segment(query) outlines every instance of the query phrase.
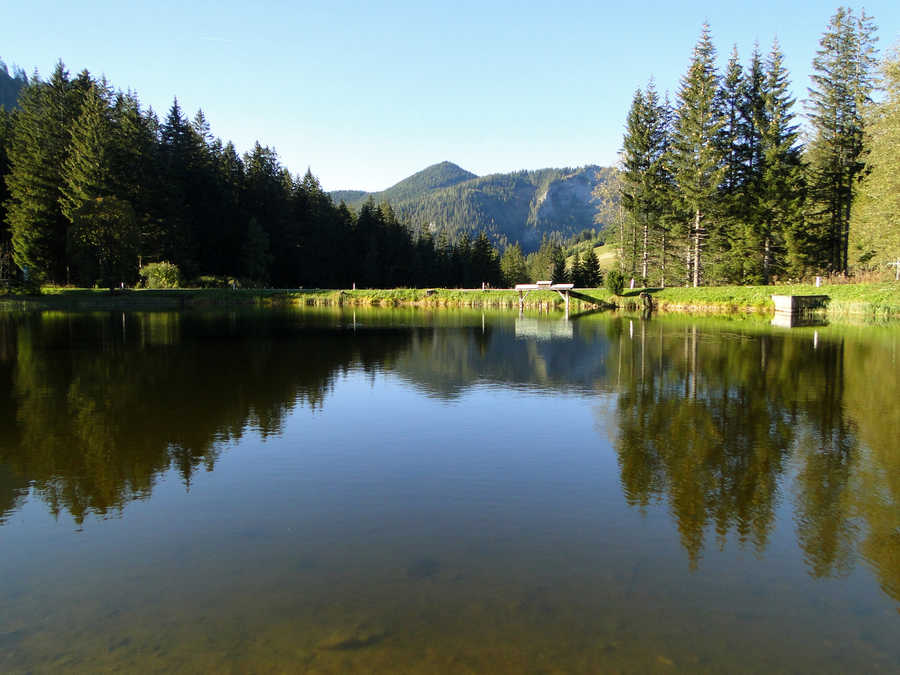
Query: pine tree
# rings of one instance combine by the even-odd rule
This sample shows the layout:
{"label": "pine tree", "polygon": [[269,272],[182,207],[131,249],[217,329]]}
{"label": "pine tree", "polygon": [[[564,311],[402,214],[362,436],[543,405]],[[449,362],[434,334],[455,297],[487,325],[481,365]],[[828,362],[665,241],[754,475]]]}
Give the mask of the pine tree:
{"label": "pine tree", "polygon": [[500,286],[502,276],[500,270],[499,259],[488,238],[484,231],[481,231],[473,244],[471,257],[474,281],[478,284],[484,283],[490,286]]}
{"label": "pine tree", "polygon": [[[62,212],[71,225],[67,241],[67,257],[70,264],[72,278],[90,285],[98,281],[106,285],[133,279],[137,271],[138,225],[131,204],[116,195],[113,183],[112,143],[114,139],[108,88],[105,82],[91,84],[84,95],[80,113],[72,124],[68,152],[63,164],[60,203]],[[116,227],[122,228],[122,232],[113,232]]]}
{"label": "pine tree", "polygon": [[569,276],[566,267],[566,259],[563,250],[559,245],[554,245],[551,251],[551,260],[552,264],[551,281],[556,284],[569,282]]}
{"label": "pine tree", "polygon": [[133,280],[137,275],[137,262],[139,239],[139,230],[130,204],[113,196],[86,199],[71,215],[72,223],[69,233],[69,258],[76,267],[79,280],[112,288],[120,283]]}
{"label": "pine tree", "polygon": [[719,104],[722,116],[722,124],[716,140],[722,163],[722,174],[718,192],[714,227],[708,228],[708,247],[713,254],[705,272],[708,280],[716,282],[739,283],[744,281],[747,241],[747,225],[752,216],[751,173],[751,145],[752,111],[760,97],[756,96],[757,61],[752,60],[749,77],[745,77],[735,46],[727,64],[719,95]]}
{"label": "pine tree", "polygon": [[371,288],[380,286],[380,262],[379,239],[380,213],[370,197],[362,206],[356,221],[354,232],[356,251],[354,268],[357,272],[361,286]]}
{"label": "pine tree", "polygon": [[250,217],[246,214],[243,199],[246,179],[243,161],[232,143],[228,142],[214,158],[216,182],[220,196],[217,210],[221,215],[220,227],[221,231],[218,239],[220,250],[217,256],[216,272],[220,274],[229,274],[239,269],[244,251],[244,244],[246,239],[245,224],[249,222]]}
{"label": "pine tree", "polygon": [[160,130],[160,166],[164,179],[161,209],[163,224],[159,250],[153,253],[160,258],[175,263],[184,273],[193,268],[190,202],[191,188],[191,171],[195,146],[190,125],[184,116],[176,97]]}
{"label": "pine tree", "polygon": [[648,225],[645,213],[643,188],[649,169],[649,130],[646,123],[647,115],[647,106],[643,91],[639,89],[635,92],[627,118],[621,163],[621,173],[622,187],[620,195],[622,206],[628,215],[620,225],[619,254],[624,267],[631,275],[635,275],[639,264],[641,235]]}
{"label": "pine tree", "polygon": [[821,254],[813,261],[835,272],[846,273],[848,265],[848,242],[850,213],[857,186],[857,179],[864,166],[862,159],[864,125],[863,108],[870,103],[874,86],[875,48],[875,25],[863,11],[857,19],[851,9],[840,6],[830,21],[813,62],[812,86],[809,90],[809,117],[813,130],[810,154],[812,167],[813,222],[819,225],[817,247]]}
{"label": "pine tree", "polygon": [[704,24],[700,39],[695,47],[691,65],[678,93],[678,102],[670,157],[675,182],[682,198],[691,214],[688,230],[690,245],[687,258],[690,264],[690,281],[695,287],[700,285],[703,278],[703,253],[711,218],[717,207],[717,194],[722,177],[721,158],[717,142],[723,123],[718,101],[718,78],[715,68],[715,52],[708,24]]}
{"label": "pine tree", "polygon": [[111,191],[109,143],[111,139],[112,126],[109,114],[108,93],[101,83],[92,83],[84,97],[79,115],[72,124],[68,149],[61,171],[60,205],[62,213],[71,224],[75,214],[86,202],[109,195]]}
{"label": "pine tree", "polygon": [[158,248],[160,220],[159,205],[163,198],[162,178],[159,163],[159,144],[157,134],[158,123],[151,111],[143,113],[137,97],[134,93],[118,93],[109,112],[112,129],[108,147],[109,179],[112,193],[131,204],[139,227],[142,250],[152,251]]}
{"label": "pine tree", "polygon": [[6,111],[4,107],[0,106],[0,281],[10,279],[15,276],[11,240],[11,234],[6,217],[6,204],[9,197],[9,192],[6,186],[5,178],[9,171],[8,149],[11,139],[15,113]]}
{"label": "pine tree", "polygon": [[783,55],[776,39],[766,60],[765,83],[762,119],[759,144],[762,150],[762,160],[758,183],[756,211],[756,259],[761,261],[761,282],[769,284],[773,275],[783,271],[799,272],[800,247],[797,243],[803,231],[802,209],[804,196],[803,173],[798,127],[794,122],[793,108],[795,101],[790,95],[788,74],[783,64]]}
{"label": "pine tree", "polygon": [[241,276],[252,283],[263,284],[268,280],[268,271],[272,259],[269,248],[269,239],[267,234],[256,218],[252,217],[248,223],[244,245],[241,257]]}
{"label": "pine tree", "polygon": [[900,50],[896,50],[883,63],[884,80],[887,96],[885,100],[873,106],[867,116],[865,146],[867,172],[860,184],[858,197],[853,206],[850,227],[851,256],[854,262],[866,266],[883,264],[900,260]]}
{"label": "pine tree", "polygon": [[506,247],[500,261],[501,271],[504,283],[508,287],[512,287],[520,283],[529,283],[528,275],[525,258],[520,245],[517,241],[515,244]]}
{"label": "pine tree", "polygon": [[18,98],[20,107],[9,150],[10,171],[6,179],[10,197],[7,204],[7,221],[10,228],[16,265],[31,278],[41,281],[65,282],[66,278],[66,244],[69,221],[64,217],[60,207],[61,174],[70,141],[70,126],[80,107],[80,98],[86,88],[84,74],[71,81],[61,61],[47,82],[42,82],[36,75]]}
{"label": "pine tree", "polygon": [[767,79],[763,59],[757,43],[751,55],[750,62],[744,77],[744,96],[741,110],[744,150],[741,159],[744,165],[742,173],[743,177],[737,209],[732,212],[735,221],[730,225],[735,229],[732,270],[736,273],[732,280],[741,283],[758,283],[763,280],[762,269],[765,265],[760,259],[761,242],[766,238],[762,232],[764,219],[760,209],[763,196],[763,176],[765,164],[765,153],[763,139],[768,123],[766,109]]}
{"label": "pine tree", "polygon": [[9,196],[9,192],[4,179],[9,172],[9,146],[11,142],[15,113],[0,106],[0,246],[6,252],[10,244],[10,233],[6,219],[6,203]]}
{"label": "pine tree", "polygon": [[586,287],[584,279],[584,266],[580,254],[576,251],[573,257],[572,264],[568,274],[569,281],[579,288]]}
{"label": "pine tree", "polygon": [[629,216],[625,223],[626,230],[622,250],[627,268],[632,275],[639,273],[645,281],[649,276],[653,243],[663,228],[662,220],[665,206],[668,201],[668,175],[665,158],[668,147],[668,116],[666,108],[660,102],[652,79],[645,90],[636,92],[627,118],[622,157],[622,204]]}
{"label": "pine tree", "polygon": [[585,254],[583,262],[584,272],[584,283],[586,287],[593,288],[598,287],[602,282],[602,276],[599,261],[592,245]]}

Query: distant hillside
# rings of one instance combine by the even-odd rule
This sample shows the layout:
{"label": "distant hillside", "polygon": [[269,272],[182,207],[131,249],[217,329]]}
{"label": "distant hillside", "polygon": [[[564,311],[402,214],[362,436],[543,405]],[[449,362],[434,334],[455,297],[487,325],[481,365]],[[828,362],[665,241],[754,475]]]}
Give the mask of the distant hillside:
{"label": "distant hillside", "polygon": [[9,72],[5,63],[0,59],[0,106],[4,107],[6,110],[10,110],[17,105],[17,101],[20,90],[27,84],[27,77],[22,69],[14,69],[12,76]]}
{"label": "distant hillside", "polygon": [[387,200],[401,219],[415,228],[453,237],[464,231],[487,231],[496,244],[502,245],[518,241],[526,252],[537,250],[544,235],[565,239],[584,230],[601,227],[594,222],[597,204],[591,195],[595,187],[606,179],[614,169],[596,166],[516,172],[479,177],[449,162],[442,162],[415,174],[382,192],[339,191],[331,193],[335,201],[343,201],[356,210],[370,197],[377,203]]}

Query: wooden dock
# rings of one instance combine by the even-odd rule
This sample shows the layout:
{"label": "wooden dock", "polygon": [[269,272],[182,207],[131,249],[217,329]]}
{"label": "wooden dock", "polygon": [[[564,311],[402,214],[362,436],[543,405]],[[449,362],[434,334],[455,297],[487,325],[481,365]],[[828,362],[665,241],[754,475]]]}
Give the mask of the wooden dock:
{"label": "wooden dock", "polygon": [[555,290],[562,297],[565,302],[565,311],[567,317],[569,312],[569,292],[574,288],[574,284],[569,283],[559,284],[555,284],[550,281],[539,281],[533,284],[518,284],[514,287],[519,296],[519,305],[520,313],[523,311],[525,298],[530,290]]}

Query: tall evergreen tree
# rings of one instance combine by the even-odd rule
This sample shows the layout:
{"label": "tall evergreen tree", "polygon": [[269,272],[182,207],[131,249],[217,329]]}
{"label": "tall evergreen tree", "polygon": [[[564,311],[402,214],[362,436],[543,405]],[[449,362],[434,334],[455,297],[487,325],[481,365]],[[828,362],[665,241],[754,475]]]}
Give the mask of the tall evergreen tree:
{"label": "tall evergreen tree", "polygon": [[160,220],[159,206],[163,199],[163,189],[159,159],[158,122],[151,110],[144,114],[135,93],[116,93],[110,112],[110,120],[112,127],[108,150],[109,178],[113,194],[131,204],[140,233],[141,250],[154,251],[161,237],[159,230]]}
{"label": "tall evergreen tree", "polygon": [[812,170],[813,222],[819,226],[815,250],[810,252],[813,264],[822,265],[835,272],[846,273],[848,265],[848,242],[850,213],[857,186],[857,180],[864,166],[862,159],[864,126],[863,110],[870,102],[874,87],[875,47],[875,27],[872,19],[863,12],[857,18],[851,8],[839,7],[830,21],[813,62],[812,86],[809,90],[809,117],[813,130],[810,152]]}
{"label": "tall evergreen tree", "polygon": [[90,285],[98,281],[106,285],[133,279],[137,275],[138,228],[133,209],[128,201],[120,198],[115,194],[113,177],[112,146],[114,139],[109,92],[105,82],[91,84],[84,95],[80,113],[71,126],[68,152],[63,164],[60,203],[62,212],[70,224],[67,240],[67,259],[70,269],[71,279]]}
{"label": "tall evergreen tree", "polygon": [[512,287],[519,283],[528,283],[528,273],[525,258],[520,245],[516,242],[514,245],[508,246],[505,249],[500,262],[502,277],[506,286]]}
{"label": "tall evergreen tree", "polygon": [[551,260],[552,264],[551,273],[551,281],[554,283],[568,283],[570,280],[566,265],[566,259],[562,248],[557,243],[551,250]]}
{"label": "tall evergreen tree", "polygon": [[[639,90],[635,94],[626,124],[626,133],[623,141],[622,164],[622,204],[629,216],[625,226],[626,235],[621,250],[624,254],[625,266],[631,275],[638,274],[646,282],[649,276],[653,257],[654,242],[659,238],[664,228],[663,217],[668,200],[669,177],[665,160],[669,142],[668,115],[667,107],[661,103],[652,80],[643,92]],[[660,260],[663,269],[666,264]]]}
{"label": "tall evergreen tree", "polygon": [[568,273],[569,281],[579,288],[586,287],[583,261],[580,253],[577,250],[573,256],[573,258],[571,267]]}
{"label": "tall evergreen tree", "polygon": [[61,172],[60,203],[61,211],[71,224],[75,215],[87,201],[110,195],[111,190],[111,178],[110,145],[112,134],[108,96],[104,84],[92,83],[85,94],[79,114],[73,122],[69,133],[70,139]]}
{"label": "tall evergreen tree", "polygon": [[687,258],[690,264],[690,283],[699,287],[703,278],[703,253],[708,231],[717,206],[717,195],[722,176],[722,159],[717,141],[723,124],[718,95],[718,77],[715,66],[715,52],[708,24],[704,24],[700,39],[695,47],[689,71],[683,79],[679,93],[670,157],[674,179],[691,217],[687,231],[690,243]]}
{"label": "tall evergreen tree", "polygon": [[10,241],[10,234],[8,224],[6,220],[6,203],[9,197],[9,192],[4,178],[9,172],[9,151],[14,123],[14,111],[8,111],[0,105],[0,246],[7,246]]}
{"label": "tall evergreen tree", "polygon": [[714,227],[707,228],[708,245],[711,255],[706,271],[707,280],[717,282],[739,283],[744,281],[745,255],[747,224],[751,219],[751,173],[752,111],[759,98],[756,83],[758,62],[751,59],[750,77],[745,77],[736,46],[728,61],[719,93],[722,124],[716,141],[722,164],[722,172],[717,199]]}
{"label": "tall evergreen tree", "polygon": [[895,50],[891,56],[885,59],[883,66],[887,99],[871,107],[867,117],[865,147],[867,172],[859,187],[859,194],[852,211],[850,234],[852,261],[864,265],[883,264],[900,260],[900,50]]}
{"label": "tall evergreen tree", "polygon": [[474,282],[478,284],[482,283],[492,286],[500,286],[502,282],[498,255],[491,245],[485,232],[481,231],[475,240],[472,249],[472,264]]}
{"label": "tall evergreen tree", "polygon": [[650,161],[648,149],[650,133],[646,123],[647,115],[647,106],[643,90],[638,89],[634,94],[626,121],[626,130],[621,158],[621,188],[620,199],[627,216],[620,225],[619,238],[618,242],[620,259],[625,270],[632,275],[636,274],[640,259],[640,244],[642,231],[647,223],[643,201],[643,188],[648,174]]}
{"label": "tall evergreen tree", "polygon": [[14,122],[14,111],[8,111],[0,105],[0,281],[15,277],[12,251],[11,234],[6,217],[6,206],[9,194],[6,184],[5,177],[9,172],[9,162],[8,153]]}
{"label": "tall evergreen tree", "polygon": [[70,141],[69,127],[80,108],[80,98],[87,87],[84,74],[71,81],[61,61],[47,82],[43,82],[35,75],[29,86],[24,89],[19,99],[20,107],[9,150],[10,170],[6,180],[10,195],[6,217],[10,228],[16,264],[32,278],[41,281],[65,282],[66,278],[66,244],[69,221],[65,218],[60,207],[62,172]]}
{"label": "tall evergreen tree", "polygon": [[594,288],[599,286],[602,282],[602,276],[599,261],[592,245],[585,254],[583,259],[584,277],[584,283],[586,287]]}
{"label": "tall evergreen tree", "polygon": [[265,283],[268,279],[269,268],[271,263],[271,256],[269,250],[269,241],[268,236],[255,217],[251,217],[246,230],[246,238],[242,249],[240,270],[243,278],[254,283]]}
{"label": "tall evergreen tree", "polygon": [[788,73],[783,63],[784,56],[776,39],[766,61],[763,113],[760,128],[760,145],[762,149],[762,159],[757,192],[755,243],[755,259],[760,261],[761,274],[759,280],[766,284],[771,282],[773,274],[784,272],[800,272],[801,246],[800,241],[804,231],[802,208],[805,195],[798,126],[794,122],[793,108],[795,101],[790,95]]}
{"label": "tall evergreen tree", "polygon": [[139,241],[139,230],[130,203],[112,196],[85,199],[71,215],[72,224],[68,237],[68,259],[74,266],[76,273],[75,278],[90,285],[98,284],[112,288],[120,283],[133,280],[137,275],[137,261]]}
{"label": "tall evergreen tree", "polygon": [[190,211],[191,189],[191,172],[196,146],[191,126],[185,117],[176,97],[160,129],[160,167],[165,178],[163,189],[161,210],[163,222],[161,239],[158,251],[152,252],[156,257],[175,263],[184,272],[193,268],[193,253],[191,225],[192,215]]}

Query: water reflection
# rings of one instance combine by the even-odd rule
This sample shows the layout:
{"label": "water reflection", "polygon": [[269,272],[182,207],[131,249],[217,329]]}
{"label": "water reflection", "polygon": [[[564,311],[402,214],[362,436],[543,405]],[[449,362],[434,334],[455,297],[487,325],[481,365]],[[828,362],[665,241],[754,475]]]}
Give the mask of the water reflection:
{"label": "water reflection", "polygon": [[212,470],[223,445],[240,439],[247,429],[258,430],[264,437],[280,434],[285,418],[296,405],[321,406],[335,376],[353,366],[374,371],[407,346],[412,336],[406,331],[382,330],[368,335],[304,325],[279,316],[238,317],[233,314],[199,317],[174,313],[137,315],[77,315],[46,313],[0,320],[6,336],[0,370],[3,418],[0,422],[0,467],[7,466],[10,478],[0,482],[0,513],[6,513],[21,500],[22,483],[29,484],[55,515],[64,509],[80,524],[88,512],[103,515],[120,510],[128,501],[149,496],[157,475],[175,467],[187,486],[198,469]]}
{"label": "water reflection", "polygon": [[641,509],[655,501],[667,502],[692,567],[698,566],[708,536],[714,535],[720,549],[732,533],[740,546],[750,544],[759,555],[765,551],[776,522],[776,510],[788,489],[799,543],[810,574],[815,577],[842,576],[853,568],[857,548],[878,573],[884,592],[900,601],[900,459],[894,430],[900,427],[900,414],[886,393],[900,391],[896,330],[870,335],[854,329],[819,339],[819,332],[785,335],[686,325],[675,331],[671,325],[642,323],[627,334],[619,323],[610,358],[617,362],[616,447],[627,502]]}
{"label": "water reflection", "polygon": [[187,487],[198,470],[212,471],[222,452],[251,429],[264,437],[278,437],[294,408],[322,409],[339,376],[354,370],[394,374],[429,396],[451,402],[476,386],[503,386],[554,395],[613,396],[597,416],[599,430],[613,439],[624,500],[637,511],[666,504],[691,569],[700,569],[707,547],[725,548],[730,539],[762,556],[770,544],[782,508],[788,508],[809,575],[819,578],[848,574],[860,554],[876,573],[883,591],[900,602],[900,457],[896,442],[900,411],[892,397],[900,390],[897,329],[822,327],[775,333],[762,324],[588,316],[571,323],[550,319],[456,315],[437,319],[419,314],[257,312],[249,314],[27,314],[0,318],[0,525],[20,508],[30,492],[56,514],[68,512],[80,525],[88,514],[119,514],[128,502],[150,497],[159,477],[174,468]]}

